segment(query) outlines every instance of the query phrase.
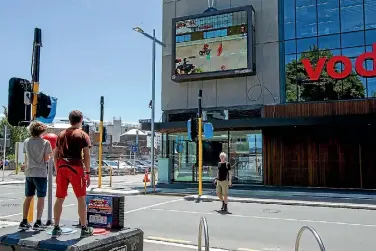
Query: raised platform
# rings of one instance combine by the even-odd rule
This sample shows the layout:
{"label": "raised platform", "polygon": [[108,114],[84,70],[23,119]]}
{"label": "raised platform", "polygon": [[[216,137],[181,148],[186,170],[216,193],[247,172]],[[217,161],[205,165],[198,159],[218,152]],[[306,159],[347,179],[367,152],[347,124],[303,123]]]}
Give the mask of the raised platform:
{"label": "raised platform", "polygon": [[6,229],[6,234],[0,237],[0,250],[3,251],[84,251],[88,250],[93,251],[143,251],[143,232],[139,229],[127,229],[108,231],[104,234],[100,234],[85,238],[80,238],[80,233],[81,229],[71,224],[65,224],[62,228],[67,228],[71,230],[55,239],[51,237],[52,228],[49,228],[43,231],[36,231],[32,230],[24,231],[18,231],[18,227],[10,227]]}

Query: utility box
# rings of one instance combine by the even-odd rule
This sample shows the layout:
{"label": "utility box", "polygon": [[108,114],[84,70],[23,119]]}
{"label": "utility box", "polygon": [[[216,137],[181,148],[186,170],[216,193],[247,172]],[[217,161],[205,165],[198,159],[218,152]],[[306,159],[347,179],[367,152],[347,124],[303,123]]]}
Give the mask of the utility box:
{"label": "utility box", "polygon": [[159,158],[158,161],[158,184],[170,184],[172,179],[172,171],[173,173],[172,160],[169,158]]}

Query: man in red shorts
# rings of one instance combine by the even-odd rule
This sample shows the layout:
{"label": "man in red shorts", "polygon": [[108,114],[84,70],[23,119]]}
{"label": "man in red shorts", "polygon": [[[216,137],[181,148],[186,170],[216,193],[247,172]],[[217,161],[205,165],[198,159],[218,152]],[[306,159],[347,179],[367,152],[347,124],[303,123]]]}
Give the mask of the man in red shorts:
{"label": "man in red shorts", "polygon": [[[55,226],[52,232],[52,237],[55,238],[61,235],[62,231],[59,225],[63,203],[66,197],[69,183],[71,184],[78,201],[78,213],[82,227],[81,232],[81,237],[85,237],[93,235],[93,228],[87,226],[86,201],[86,189],[90,184],[90,153],[89,149],[91,146],[90,137],[81,129],[83,118],[82,112],[75,110],[69,114],[69,119],[71,127],[61,132],[58,136],[54,153],[54,160],[57,174],[56,175],[56,200],[54,208],[54,216]],[[84,161],[82,161],[82,150],[84,155]]]}

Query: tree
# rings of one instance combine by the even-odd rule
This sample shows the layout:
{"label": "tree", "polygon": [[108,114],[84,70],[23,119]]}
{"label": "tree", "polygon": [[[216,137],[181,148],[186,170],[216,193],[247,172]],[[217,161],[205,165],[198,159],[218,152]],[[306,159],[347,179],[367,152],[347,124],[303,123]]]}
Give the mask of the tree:
{"label": "tree", "polygon": [[5,124],[7,127],[9,131],[10,129],[10,146],[7,150],[7,155],[10,155],[15,153],[15,143],[18,142],[22,142],[27,138],[29,137],[29,133],[26,127],[12,126],[8,123],[7,119],[8,111],[7,113],[7,108],[3,106],[4,111],[3,112],[5,116],[0,121],[0,136],[1,134],[3,138]]}
{"label": "tree", "polygon": [[[354,71],[347,79],[339,80],[332,79],[328,74],[325,66],[323,69],[319,81],[311,81],[309,80],[305,69],[301,61],[304,58],[309,59],[313,67],[315,68],[319,58],[325,57],[329,60],[334,54],[330,51],[324,51],[320,50],[316,47],[311,47],[310,51],[302,53],[300,58],[298,61],[294,60],[286,65],[286,102],[301,101],[316,101],[335,100],[350,99],[365,98],[365,88],[360,79]],[[337,71],[341,71],[341,65],[337,63]]]}

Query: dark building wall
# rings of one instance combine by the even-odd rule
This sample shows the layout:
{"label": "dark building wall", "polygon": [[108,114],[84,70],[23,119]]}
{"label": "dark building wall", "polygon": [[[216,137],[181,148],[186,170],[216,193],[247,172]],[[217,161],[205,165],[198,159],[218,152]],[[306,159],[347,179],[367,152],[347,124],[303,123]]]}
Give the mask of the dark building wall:
{"label": "dark building wall", "polygon": [[376,132],[374,125],[369,127],[347,128],[326,127],[306,128],[289,128],[269,129],[263,130],[264,160],[264,179],[265,185],[290,186],[326,187],[343,188],[359,188],[372,189],[376,188],[376,156],[375,152]]}

